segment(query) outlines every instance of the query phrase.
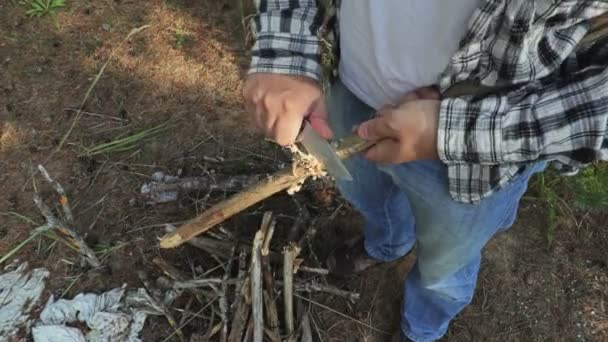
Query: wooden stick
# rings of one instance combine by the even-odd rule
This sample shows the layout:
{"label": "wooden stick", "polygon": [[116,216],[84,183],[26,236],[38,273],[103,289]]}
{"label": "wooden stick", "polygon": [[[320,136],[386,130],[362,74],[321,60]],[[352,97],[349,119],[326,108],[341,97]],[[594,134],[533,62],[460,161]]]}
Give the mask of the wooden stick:
{"label": "wooden stick", "polygon": [[268,320],[268,328],[267,334],[272,341],[280,340],[280,330],[279,316],[276,303],[274,299],[273,290],[266,289],[264,292],[264,302],[266,310],[266,316]]}
{"label": "wooden stick", "polygon": [[253,241],[250,276],[251,280],[252,313],[253,325],[253,342],[263,342],[264,330],[264,320],[263,297],[262,279],[261,250],[264,239],[264,234],[260,229],[256,234]]}
{"label": "wooden stick", "polygon": [[70,243],[76,246],[83,257],[92,267],[96,268],[101,266],[101,262],[93,250],[89,247],[81,236],[65,222],[54,215],[52,210],[45,204],[38,193],[34,193],[33,200],[40,211],[47,221],[47,225],[43,226],[44,227],[54,229]]}
{"label": "wooden stick", "polygon": [[302,328],[302,336],[301,341],[304,342],[313,342],[312,336],[312,332],[311,327],[309,314],[306,312],[304,315],[301,326]]}
{"label": "wooden stick", "polygon": [[64,189],[62,185],[58,182],[54,180],[43,166],[39,164],[38,168],[40,172],[45,179],[55,190],[60,197],[60,204],[64,213],[65,219],[68,224],[72,225],[74,224],[74,220],[70,204],[68,198]]}
{"label": "wooden stick", "polygon": [[272,341],[280,341],[279,317],[274,295],[274,284],[269,253],[270,255],[270,242],[273,236],[276,222],[272,217],[272,212],[269,211],[264,214],[261,229],[264,233],[264,240],[261,252],[262,256],[262,270],[265,290],[264,291],[264,302],[269,329],[266,332],[267,337]]}
{"label": "wooden stick", "polygon": [[154,301],[154,306],[160,308],[168,323],[174,330],[175,335],[176,334],[180,341],[185,341],[185,337],[182,331],[175,318],[172,314],[167,305],[155,295],[156,291],[154,286],[150,283],[147,276],[142,270],[137,273],[145,288],[148,292],[150,300]]}
{"label": "wooden stick", "polygon": [[207,287],[216,288],[216,285],[221,285],[224,283],[231,285],[237,284],[238,280],[236,279],[228,279],[224,281],[222,278],[207,278],[203,279],[196,279],[184,281],[175,281],[172,286],[176,289],[193,289],[203,287]]}
{"label": "wooden stick", "polygon": [[230,332],[228,339],[229,342],[242,342],[241,338],[245,329],[249,316],[250,308],[247,304],[243,295],[244,290],[248,287],[248,281],[246,278],[246,253],[241,252],[239,256],[239,262],[238,287],[237,287],[235,303],[233,305],[234,311],[234,315]]}
{"label": "wooden stick", "polygon": [[[174,232],[166,235],[160,240],[160,248],[174,248],[188,241],[194,237],[205,232],[234,215],[267,198],[279,192],[289,189],[302,183],[315,172],[319,172],[313,167],[311,167],[297,161],[290,167],[280,170],[268,178],[247,188],[241,192],[226,200],[215,205],[192,220],[179,228]],[[370,147],[374,144],[364,140],[354,135],[341,140],[337,152],[338,156],[342,159],[347,159],[354,155]]]}
{"label": "wooden stick", "polygon": [[220,309],[220,313],[222,321],[222,326],[220,338],[220,342],[227,342],[228,334],[228,302],[227,298],[228,290],[228,280],[231,275],[232,271],[232,267],[234,263],[234,256],[236,251],[237,245],[234,245],[231,250],[231,255],[228,261],[228,264],[225,269],[225,273],[223,277],[221,286],[219,303]]}
{"label": "wooden stick", "polygon": [[[180,270],[168,263],[164,259],[157,257],[152,260],[153,264],[163,271],[163,273],[175,281],[175,282],[171,283],[171,287],[175,288],[175,283],[176,282],[185,282],[189,280],[188,276]],[[214,296],[210,293],[205,292],[201,289],[193,288],[194,287],[188,288],[184,287],[181,289],[188,289],[192,293],[199,303],[206,304],[205,298],[211,298]]]}
{"label": "wooden stick", "polygon": [[189,222],[179,228],[174,232],[164,236],[161,240],[160,244],[161,248],[173,248],[178,246],[198,235],[205,232],[234,215],[259,202],[277,193],[287,189],[305,180],[309,175],[309,171],[305,167],[299,166],[297,167],[284,169],[255,185],[214,206]]}
{"label": "wooden stick", "polygon": [[284,259],[283,270],[283,290],[285,313],[285,322],[287,333],[288,335],[292,335],[294,331],[294,323],[293,300],[293,284],[294,262],[296,257],[299,253],[299,248],[291,243],[283,252]]}
{"label": "wooden stick", "polygon": [[245,332],[245,335],[243,339],[243,342],[248,342],[253,341],[253,336],[254,326],[253,317],[250,317],[248,322],[247,324],[247,328]]}
{"label": "wooden stick", "polygon": [[360,298],[360,294],[358,293],[342,290],[332,286],[319,284],[314,282],[312,283],[302,282],[294,285],[296,291],[307,292],[322,292],[346,298],[352,301],[356,301]]}
{"label": "wooden stick", "polygon": [[301,266],[298,268],[298,272],[299,271],[307,273],[310,273],[322,275],[329,275],[329,271],[328,269],[318,268],[314,268],[305,266]]}

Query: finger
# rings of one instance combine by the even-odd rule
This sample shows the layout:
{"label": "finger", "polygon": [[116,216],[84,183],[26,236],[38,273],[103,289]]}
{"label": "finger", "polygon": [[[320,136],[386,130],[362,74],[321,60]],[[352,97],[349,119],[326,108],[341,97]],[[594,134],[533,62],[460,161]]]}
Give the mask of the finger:
{"label": "finger", "polygon": [[357,134],[363,139],[372,141],[381,140],[387,138],[392,138],[397,136],[398,132],[393,129],[390,124],[391,117],[387,115],[385,116],[381,116],[365,122],[360,125],[357,130]]}
{"label": "finger", "polygon": [[378,163],[385,164],[389,164],[396,163],[399,158],[400,149],[400,145],[398,141],[393,139],[388,138],[380,141],[375,145],[369,149],[364,153],[364,157],[369,160]]}
{"label": "finger", "polygon": [[267,117],[267,113],[261,108],[257,108],[255,111],[254,117],[256,126],[260,132],[264,134],[266,137],[270,132],[271,127],[275,123],[269,121]]}
{"label": "finger", "polygon": [[277,119],[273,126],[271,136],[276,143],[282,146],[287,146],[294,143],[300,130],[302,123],[302,116],[290,117],[286,115]]}
{"label": "finger", "polygon": [[320,98],[313,106],[313,108],[308,118],[312,126],[323,138],[328,140],[333,138],[333,131],[329,123],[328,117],[329,117],[328,113],[324,99]]}

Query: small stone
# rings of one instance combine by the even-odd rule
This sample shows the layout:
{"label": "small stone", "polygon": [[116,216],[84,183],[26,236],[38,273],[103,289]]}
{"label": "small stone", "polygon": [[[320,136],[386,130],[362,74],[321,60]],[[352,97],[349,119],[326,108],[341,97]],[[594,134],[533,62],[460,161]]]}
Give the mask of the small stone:
{"label": "small stone", "polygon": [[102,25],[102,29],[109,32],[111,30],[111,26],[109,24],[105,23],[103,24]]}

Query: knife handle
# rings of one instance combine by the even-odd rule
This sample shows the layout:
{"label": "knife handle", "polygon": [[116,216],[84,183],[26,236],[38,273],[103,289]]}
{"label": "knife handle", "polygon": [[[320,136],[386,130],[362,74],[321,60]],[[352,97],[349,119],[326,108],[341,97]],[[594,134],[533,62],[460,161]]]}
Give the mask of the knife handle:
{"label": "knife handle", "polygon": [[370,148],[376,144],[376,141],[371,141],[365,140],[355,134],[339,139],[338,144],[336,151],[339,158],[344,160],[349,158],[353,156]]}

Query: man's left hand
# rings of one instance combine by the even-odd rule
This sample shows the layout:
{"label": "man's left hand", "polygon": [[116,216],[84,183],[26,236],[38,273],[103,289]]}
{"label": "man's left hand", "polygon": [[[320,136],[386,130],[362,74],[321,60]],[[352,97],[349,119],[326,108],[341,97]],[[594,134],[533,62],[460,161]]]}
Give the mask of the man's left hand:
{"label": "man's left hand", "polygon": [[383,164],[395,164],[418,160],[433,160],[438,159],[437,144],[437,134],[440,103],[437,96],[426,96],[422,97],[406,96],[401,104],[395,107],[387,107],[379,111],[374,119],[362,123],[357,129],[357,133],[362,139],[379,142],[363,154],[369,160]]}

